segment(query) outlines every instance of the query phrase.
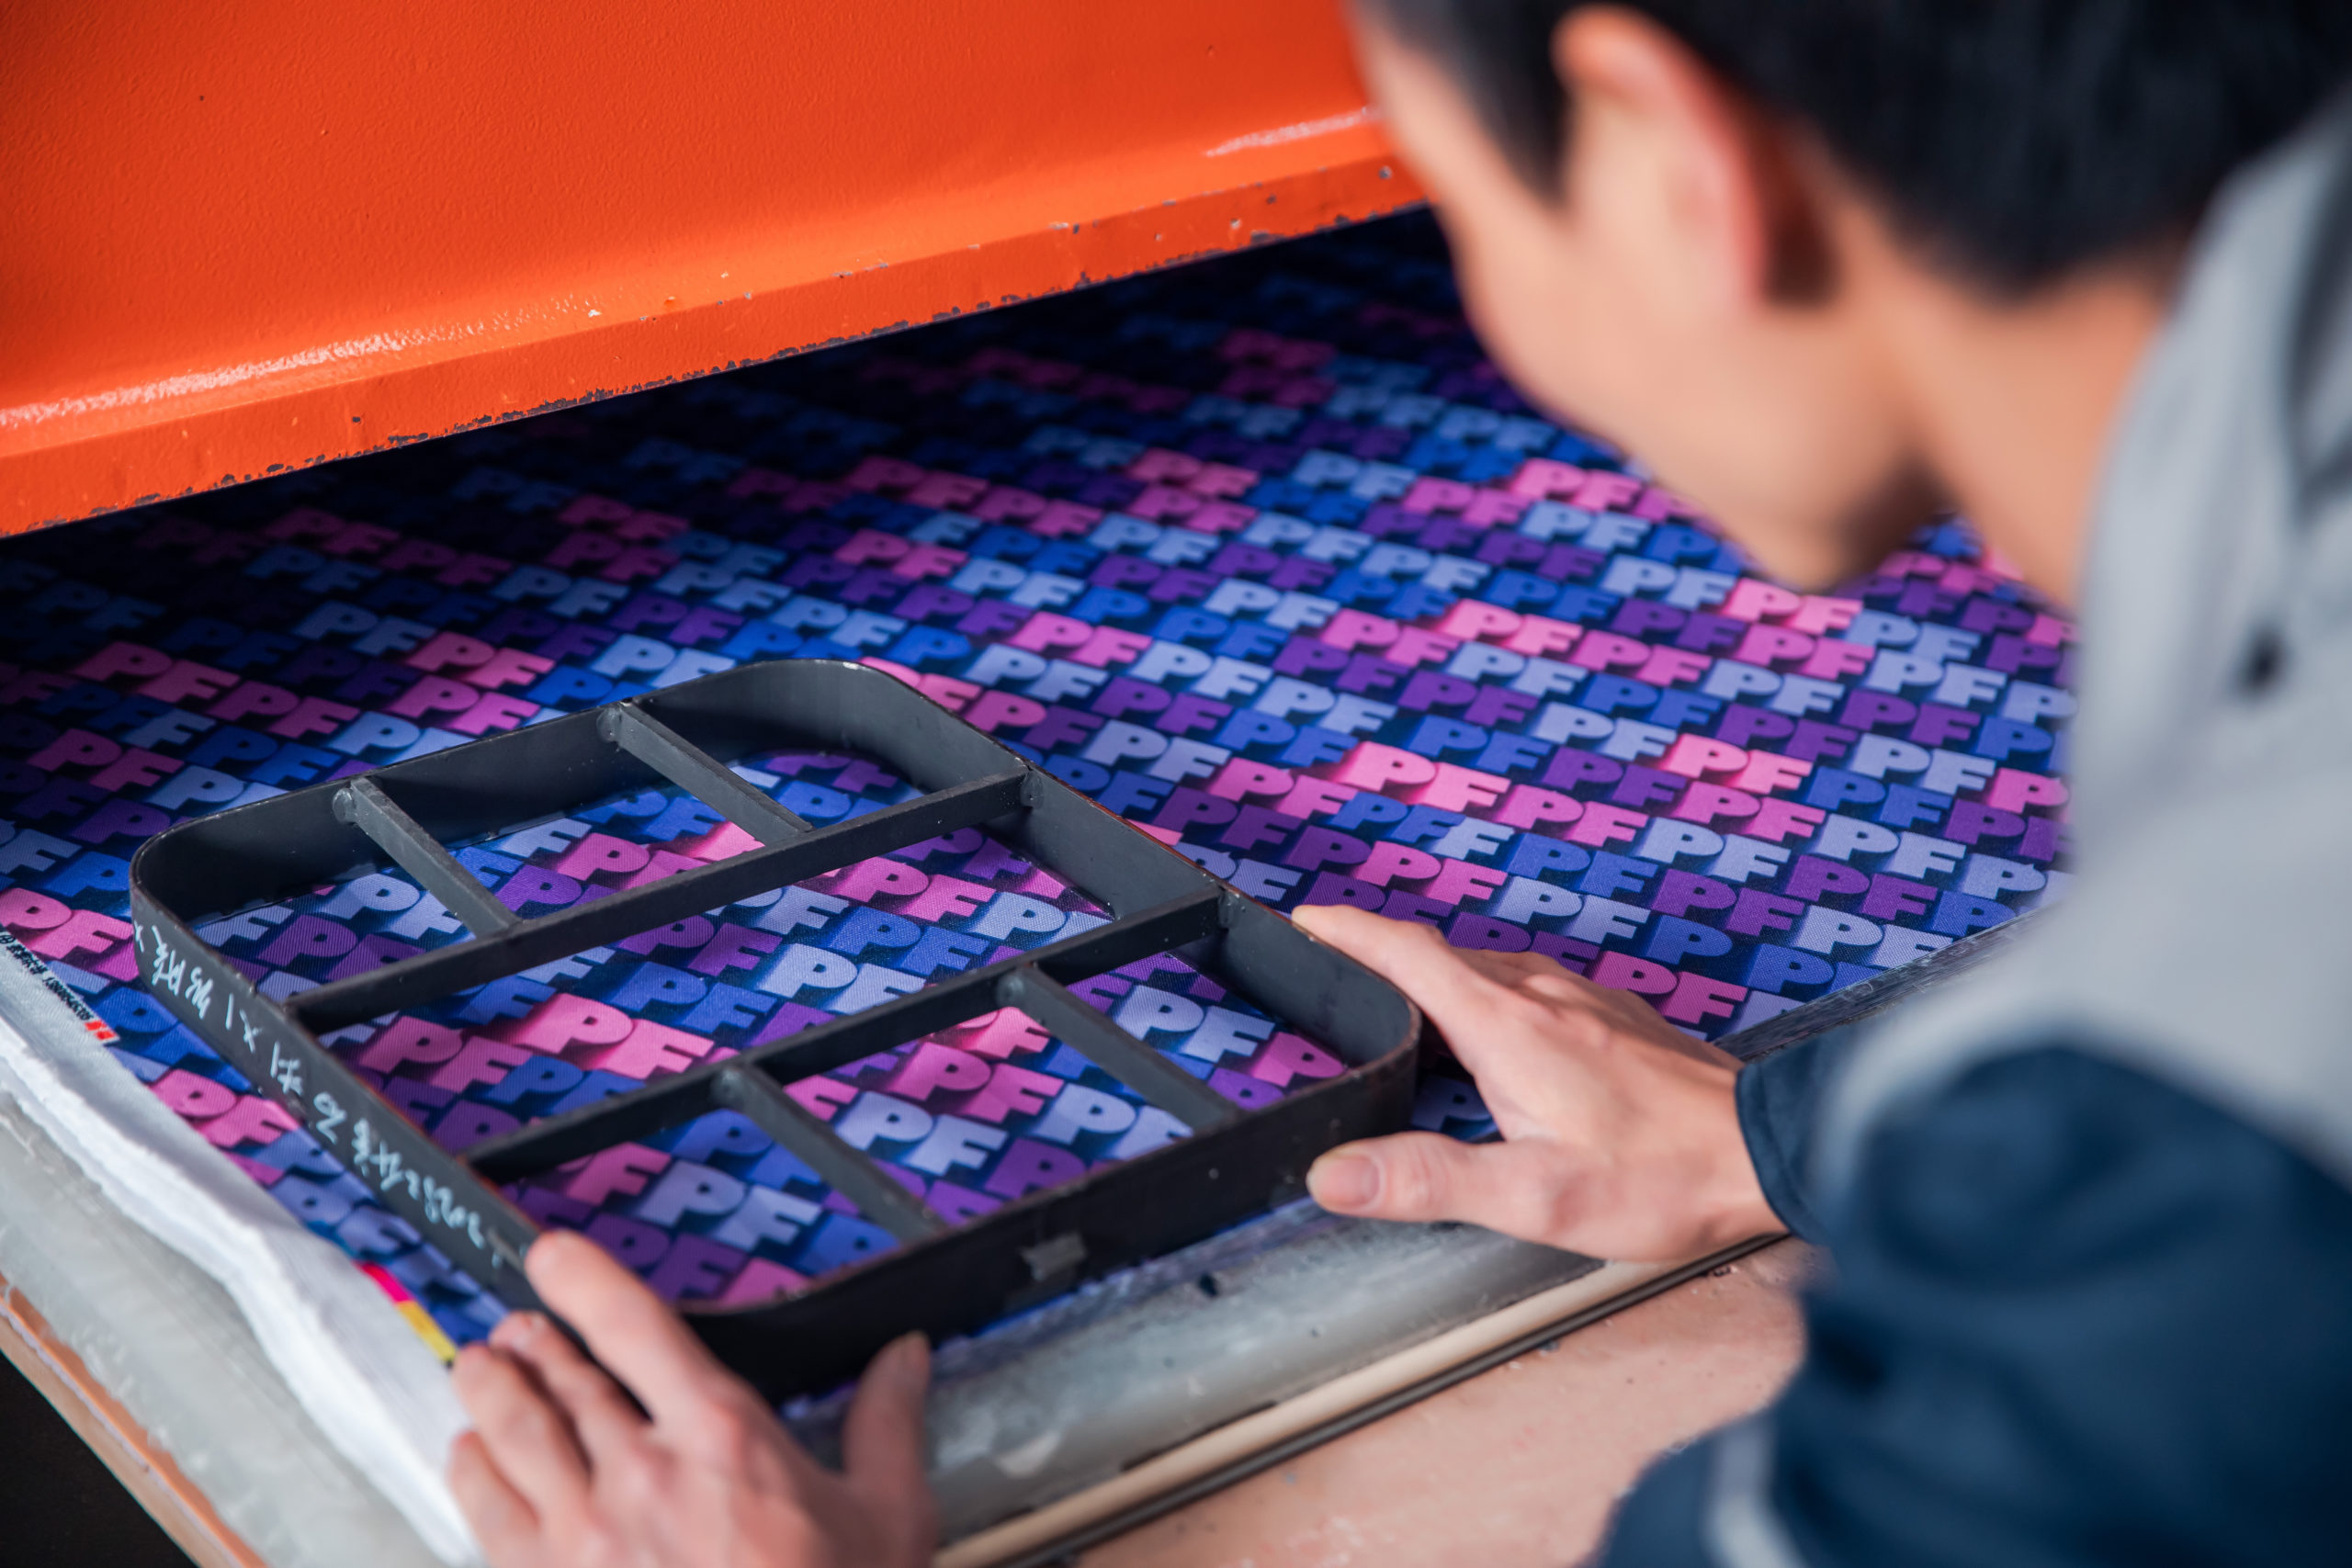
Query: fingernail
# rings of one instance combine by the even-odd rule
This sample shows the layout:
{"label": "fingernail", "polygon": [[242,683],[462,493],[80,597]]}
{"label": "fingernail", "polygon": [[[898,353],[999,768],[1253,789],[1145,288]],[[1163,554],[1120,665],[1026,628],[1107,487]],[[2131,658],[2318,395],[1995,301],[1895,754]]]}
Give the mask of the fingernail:
{"label": "fingernail", "polygon": [[881,1354],[879,1370],[885,1377],[895,1382],[921,1386],[928,1382],[927,1341],[921,1333],[909,1333],[891,1342]]}
{"label": "fingernail", "polygon": [[575,1233],[559,1229],[552,1229],[543,1233],[531,1247],[525,1258],[526,1276],[536,1281],[547,1281],[549,1270],[564,1271],[575,1247],[592,1247],[595,1245]]}
{"label": "fingernail", "polygon": [[492,1331],[490,1337],[492,1343],[502,1346],[521,1346],[537,1336],[546,1322],[540,1314],[528,1311],[515,1311],[508,1314]]}
{"label": "fingernail", "polygon": [[532,1246],[530,1256],[535,1257],[544,1254],[551,1258],[578,1245],[584,1245],[584,1239],[573,1232],[559,1229],[551,1229],[543,1233]]}
{"label": "fingernail", "polygon": [[1310,1169],[1307,1179],[1310,1194],[1323,1207],[1342,1212],[1366,1207],[1377,1198],[1380,1182],[1376,1163],[1364,1156],[1342,1151],[1322,1156]]}

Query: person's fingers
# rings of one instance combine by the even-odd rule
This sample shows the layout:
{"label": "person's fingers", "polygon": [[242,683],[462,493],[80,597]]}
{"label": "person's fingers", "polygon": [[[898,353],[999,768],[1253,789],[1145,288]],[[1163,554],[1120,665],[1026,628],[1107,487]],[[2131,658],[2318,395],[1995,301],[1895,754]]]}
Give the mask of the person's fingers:
{"label": "person's fingers", "polygon": [[497,1471],[541,1518],[583,1506],[588,1493],[588,1465],[567,1419],[523,1367],[500,1351],[475,1345],[460,1352],[453,1375],[454,1389],[474,1422],[474,1430]]}
{"label": "person's fingers", "polygon": [[543,1301],[578,1332],[595,1359],[632,1393],[658,1425],[673,1426],[691,1419],[727,1390],[733,1381],[681,1320],[629,1270],[588,1239],[566,1231],[548,1231],[533,1247],[526,1260],[527,1276]]}
{"label": "person's fingers", "polygon": [[1409,1133],[1343,1145],[1322,1156],[1307,1174],[1310,1193],[1321,1206],[1335,1213],[1391,1221],[1464,1221],[1523,1237],[1550,1229],[1554,1197],[1544,1173],[1521,1146],[1507,1144],[1466,1145],[1433,1133]]}
{"label": "person's fingers", "polygon": [[887,1346],[867,1368],[845,1422],[843,1436],[844,1472],[852,1487],[885,1516],[921,1523],[928,1545],[931,1500],[926,1480],[924,1408],[930,1376],[929,1347],[921,1334],[909,1334]]}
{"label": "person's fingers", "polygon": [[528,1504],[499,1472],[480,1435],[469,1432],[461,1434],[453,1446],[448,1465],[448,1481],[452,1493],[487,1561],[498,1568],[522,1568],[537,1557],[538,1519]]}
{"label": "person's fingers", "polygon": [[531,1311],[510,1313],[491,1334],[491,1344],[528,1366],[542,1387],[563,1410],[592,1461],[601,1463],[620,1445],[641,1434],[646,1421],[617,1384],[546,1317]]}
{"label": "person's fingers", "polygon": [[1475,1068],[1487,1034],[1483,1015],[1494,1003],[1495,980],[1471,965],[1431,928],[1415,921],[1394,920],[1347,907],[1325,905],[1302,908],[1291,917],[1303,928],[1391,981],[1426,1012],[1464,1063]]}

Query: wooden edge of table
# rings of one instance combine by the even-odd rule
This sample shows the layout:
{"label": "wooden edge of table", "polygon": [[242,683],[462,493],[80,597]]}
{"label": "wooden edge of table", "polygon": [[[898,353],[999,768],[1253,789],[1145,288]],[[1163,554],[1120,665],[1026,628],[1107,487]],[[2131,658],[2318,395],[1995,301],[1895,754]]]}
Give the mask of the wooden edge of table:
{"label": "wooden edge of table", "polygon": [[1491,1368],[1544,1341],[1583,1327],[1785,1239],[1770,1235],[1681,1264],[1606,1264],[1586,1275],[1444,1333],[1168,1450],[1091,1488],[950,1544],[935,1556],[933,1568],[1025,1568],[1095,1544]]}
{"label": "wooden edge of table", "polygon": [[80,1357],[51,1332],[44,1317],[4,1279],[0,1279],[0,1353],[28,1379],[169,1537],[200,1568],[266,1568],[266,1564],[220,1517],[204,1495],[168,1455],[153,1447],[141,1427],[90,1371]]}
{"label": "wooden edge of table", "polygon": [[[1093,1544],[1494,1366],[1536,1343],[1576,1330],[1775,1243],[1779,1237],[1763,1238],[1682,1265],[1608,1264],[1583,1277],[1450,1331],[1154,1457],[1094,1487],[954,1543],[936,1555],[933,1568],[989,1568],[1051,1558],[1076,1546]],[[0,1352],[28,1380],[198,1568],[268,1568],[222,1520],[201,1491],[144,1432],[25,1298],[0,1278]]]}

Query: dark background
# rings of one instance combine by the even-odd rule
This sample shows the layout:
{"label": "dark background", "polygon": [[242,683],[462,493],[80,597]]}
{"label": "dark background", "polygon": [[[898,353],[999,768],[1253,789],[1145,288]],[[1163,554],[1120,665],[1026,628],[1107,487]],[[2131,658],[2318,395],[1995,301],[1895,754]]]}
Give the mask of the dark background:
{"label": "dark background", "polygon": [[5,1360],[0,1360],[0,1563],[8,1568],[50,1568],[53,1565],[102,1565],[106,1568],[192,1568],[192,1564],[31,1385]]}

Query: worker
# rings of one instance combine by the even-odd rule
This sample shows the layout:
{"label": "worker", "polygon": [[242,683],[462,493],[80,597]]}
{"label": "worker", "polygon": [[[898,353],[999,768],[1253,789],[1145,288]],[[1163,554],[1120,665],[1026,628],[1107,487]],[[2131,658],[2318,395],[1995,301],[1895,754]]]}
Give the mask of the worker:
{"label": "worker", "polygon": [[[1532,400],[1633,451],[1781,579],[1818,588],[1866,570],[1941,510],[1955,508],[2043,595],[2081,610],[2085,655],[2071,777],[2080,876],[2053,911],[1978,974],[1871,1027],[1740,1067],[1645,1008],[1536,956],[1453,952],[1430,929],[1338,908],[1303,910],[1302,925],[1390,976],[1423,1006],[1477,1078],[1503,1136],[1481,1146],[1413,1134],[1329,1153],[1309,1179],[1325,1207],[1356,1216],[1464,1221],[1600,1257],[1673,1260],[1785,1227],[1834,1260],[1806,1301],[1807,1358],[1770,1410],[1662,1461],[1624,1502],[1599,1560],[1623,1568],[2334,1563],[2352,1546],[2352,925],[2339,901],[2352,883],[2352,105],[2334,98],[2352,62],[2352,5],[2301,0],[1356,0],[1361,58],[1391,135],[1430,191],[1452,243],[1467,310],[1495,357]],[[626,1270],[578,1238],[550,1235],[529,1258],[532,1280],[643,1404],[643,1415],[541,1319],[518,1314],[457,1371],[479,1430],[456,1450],[452,1481],[493,1563],[906,1567],[926,1561],[932,1527],[921,1474],[922,1346],[891,1346],[865,1380],[840,1475],[817,1467]]]}

